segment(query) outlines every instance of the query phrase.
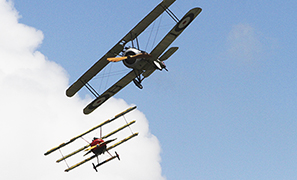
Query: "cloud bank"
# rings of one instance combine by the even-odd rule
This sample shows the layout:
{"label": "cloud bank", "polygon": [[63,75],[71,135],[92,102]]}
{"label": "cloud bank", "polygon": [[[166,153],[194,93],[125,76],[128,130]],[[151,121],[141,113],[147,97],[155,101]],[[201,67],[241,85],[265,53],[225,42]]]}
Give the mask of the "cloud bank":
{"label": "cloud bank", "polygon": [[[70,99],[65,96],[65,90],[69,85],[67,72],[56,63],[47,59],[41,52],[37,51],[43,40],[43,33],[35,28],[27,26],[18,22],[19,16],[11,1],[0,0],[0,97],[1,102],[0,125],[1,148],[0,152],[1,164],[0,178],[5,179],[86,179],[102,179],[125,180],[166,179],[162,176],[160,162],[160,146],[156,137],[150,134],[148,122],[143,113],[137,110],[130,113],[126,116],[127,120],[137,120],[136,124],[132,126],[133,132],[139,132],[139,136],[120,146],[115,150],[121,155],[121,161],[114,160],[99,168],[96,174],[89,162],[68,173],[63,173],[67,166],[62,162],[58,164],[54,162],[60,157],[59,151],[45,157],[43,153],[53,147],[87,130],[131,106],[121,99],[112,98],[92,114],[88,116],[82,115],[82,109],[89,100],[76,96]],[[103,134],[120,126],[125,122],[122,118],[103,128]],[[86,144],[82,141],[65,149],[69,152]],[[78,154],[68,163],[71,165],[83,159],[82,154]],[[125,131],[118,134],[120,140],[125,138],[130,132]],[[90,140],[94,136],[98,136],[98,131],[85,138]]]}

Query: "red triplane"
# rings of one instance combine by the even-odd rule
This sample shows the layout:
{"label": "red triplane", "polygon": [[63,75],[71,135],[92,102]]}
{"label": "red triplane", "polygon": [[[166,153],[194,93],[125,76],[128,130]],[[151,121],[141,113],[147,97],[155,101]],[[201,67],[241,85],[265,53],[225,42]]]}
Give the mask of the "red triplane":
{"label": "red triplane", "polygon": [[[109,161],[114,159],[117,158],[120,160],[119,155],[115,151],[115,155],[111,155],[109,151],[119,145],[125,142],[138,135],[138,133],[133,133],[128,137],[110,146],[106,146],[110,143],[116,140],[116,139],[117,138],[104,141],[107,138],[122,130],[127,127],[128,127],[136,122],[135,120],[130,122],[126,122],[126,125],[125,125],[110,133],[102,137],[98,138],[94,137],[94,138],[91,143],[65,156],[62,153],[62,158],[58,159],[56,162],[58,163],[64,160],[66,163],[68,167],[65,171],[66,172],[67,172],[91,160],[96,157],[97,157],[97,162],[96,166],[93,162],[93,167],[97,172],[97,167],[98,167]],[[85,132],[80,135],[75,137],[68,141],[44,153],[44,155],[47,155],[57,150],[59,150],[63,147],[75,141],[76,139],[81,138],[85,135],[93,131],[98,128],[101,128],[102,126],[107,124],[111,122],[133,110],[136,109],[136,105],[120,113],[113,118],[109,119],[98,125]],[[68,165],[66,161],[66,159],[84,150],[88,152],[83,155],[85,156],[91,153],[93,154],[92,156],[70,167]],[[99,160],[98,156],[104,153],[107,152],[110,156],[111,157],[101,162],[99,162]]]}

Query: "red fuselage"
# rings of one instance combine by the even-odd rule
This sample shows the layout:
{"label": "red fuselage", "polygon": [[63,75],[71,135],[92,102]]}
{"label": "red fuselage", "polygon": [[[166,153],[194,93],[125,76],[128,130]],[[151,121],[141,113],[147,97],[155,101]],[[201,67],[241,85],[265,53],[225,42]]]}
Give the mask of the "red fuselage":
{"label": "red fuselage", "polygon": [[91,142],[90,146],[91,144],[91,148],[92,147],[97,145],[97,147],[91,150],[94,154],[99,155],[105,152],[106,149],[106,145],[103,140],[98,138],[99,139],[95,139]]}

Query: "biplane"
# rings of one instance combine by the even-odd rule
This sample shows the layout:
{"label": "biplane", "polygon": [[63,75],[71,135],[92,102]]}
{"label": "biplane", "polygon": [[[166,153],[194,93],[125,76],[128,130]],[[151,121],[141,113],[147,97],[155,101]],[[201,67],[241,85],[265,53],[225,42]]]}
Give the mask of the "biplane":
{"label": "biplane", "polygon": [[[144,79],[148,77],[156,70],[167,70],[164,61],[168,59],[173,54],[178,50],[178,47],[171,47],[164,53],[163,53],[169,46],[183,31],[198,15],[203,10],[200,8],[194,8],[189,11],[179,20],[169,9],[169,6],[175,2],[175,0],[163,0],[129,32],[101,58],[74,83],[66,90],[66,96],[71,97],[76,94],[84,85],[96,98],[83,109],[84,114],[89,114],[132,81],[134,82],[136,86],[142,89],[143,87],[141,83]],[[177,23],[160,42],[155,47],[150,53],[140,50],[138,40],[138,36],[156,19],[161,15],[164,11],[168,13],[171,18]],[[122,61],[126,67],[133,69],[108,89],[100,95],[88,82],[106,66],[111,62],[117,62]],[[128,42],[132,42],[132,47],[125,47]]]}
{"label": "biplane", "polygon": [[[136,109],[136,105],[120,113],[113,118],[107,120],[100,124],[81,134],[58,146],[51,149],[47,151],[44,155],[48,155],[53,152],[57,150],[60,150],[62,157],[56,161],[58,163],[62,161],[66,162],[68,168],[64,171],[67,172],[95,158],[97,158],[97,164],[92,163],[93,167],[97,173],[97,167],[98,167],[116,158],[119,160],[121,159],[116,151],[114,156],[109,151],[119,145],[125,142],[138,135],[138,133],[132,133],[132,130],[130,129],[132,134],[124,139],[121,140],[110,146],[107,145],[116,140],[116,138],[108,140],[104,140],[106,139],[118,132],[128,127],[136,122],[135,120],[132,121],[128,123],[127,120],[125,125],[106,135],[102,137],[101,132],[101,127],[121,117],[135,109]],[[61,151],[61,148],[71,143],[80,138],[81,138],[86,141],[83,137],[85,135],[99,128],[100,128],[100,138],[94,137],[93,141],[92,142],[69,154],[64,156]],[[83,150],[87,152],[83,155],[85,156],[91,153],[93,154],[93,155],[74,165],[70,167],[66,161],[66,159],[82,151],[84,151]],[[106,151],[110,156],[111,157],[101,162],[99,162],[99,160],[98,156],[105,153]]]}

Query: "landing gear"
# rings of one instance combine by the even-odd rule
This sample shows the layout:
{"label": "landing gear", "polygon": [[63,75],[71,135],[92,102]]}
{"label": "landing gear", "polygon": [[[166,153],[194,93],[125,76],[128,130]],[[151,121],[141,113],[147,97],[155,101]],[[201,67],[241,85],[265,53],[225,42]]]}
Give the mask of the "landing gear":
{"label": "landing gear", "polygon": [[98,172],[96,165],[93,163],[92,162],[93,167],[96,172]]}
{"label": "landing gear", "polygon": [[108,159],[107,159],[104,161],[100,163],[99,164],[99,160],[98,159],[98,163],[96,166],[93,162],[92,164],[95,171],[98,172],[97,167],[98,167],[116,158],[119,160],[120,160],[120,158],[117,152],[116,151],[114,156],[113,156],[107,151],[110,155],[111,157]]}
{"label": "landing gear", "polygon": [[134,84],[138,87],[138,88],[143,89],[143,85],[142,87],[141,83],[144,78],[141,78],[141,73],[137,72],[134,70],[136,77],[137,78],[133,79]]}
{"label": "landing gear", "polygon": [[[96,165],[93,163],[92,162],[93,167],[96,172],[98,172]],[[97,158],[97,164],[99,164],[99,160],[98,156],[96,156]]]}
{"label": "landing gear", "polygon": [[116,156],[118,159],[119,161],[120,159],[120,158],[117,152],[115,151]]}
{"label": "landing gear", "polygon": [[143,89],[143,86],[141,85],[141,81],[137,80],[138,79],[133,79],[134,84],[138,87],[138,88]]}

